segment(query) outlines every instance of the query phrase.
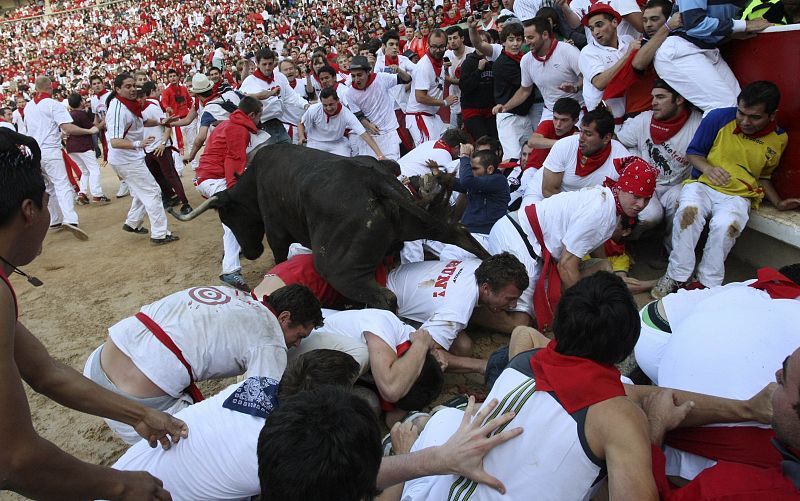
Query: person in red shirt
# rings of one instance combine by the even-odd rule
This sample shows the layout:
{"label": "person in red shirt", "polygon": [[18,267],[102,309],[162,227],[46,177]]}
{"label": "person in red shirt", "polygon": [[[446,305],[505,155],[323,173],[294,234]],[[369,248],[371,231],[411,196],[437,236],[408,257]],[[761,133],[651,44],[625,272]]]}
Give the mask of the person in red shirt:
{"label": "person in red shirt", "polygon": [[[161,95],[161,102],[162,106],[169,115],[184,119],[189,112],[192,102],[192,98],[186,87],[180,83],[179,75],[175,69],[169,69],[167,72],[168,85]],[[176,128],[175,132],[179,150],[183,151],[183,135],[180,128]]]}
{"label": "person in red shirt", "polygon": [[[198,192],[206,198],[235,185],[236,177],[244,172],[247,161],[247,152],[253,135],[258,132],[257,125],[260,121],[262,105],[259,100],[251,96],[245,96],[240,102],[237,110],[232,113],[228,119],[216,126],[210,135],[195,173],[197,177],[195,182]],[[240,247],[233,233],[227,226],[223,225],[223,243],[224,253],[220,280],[241,290],[250,291],[242,275],[239,257]]]}
{"label": "person in red shirt", "polygon": [[581,111],[580,104],[572,98],[561,98],[555,102],[553,112],[553,119],[541,122],[528,140],[528,144],[531,150],[523,169],[531,168],[540,169],[551,148],[559,139],[578,132],[576,125]]}

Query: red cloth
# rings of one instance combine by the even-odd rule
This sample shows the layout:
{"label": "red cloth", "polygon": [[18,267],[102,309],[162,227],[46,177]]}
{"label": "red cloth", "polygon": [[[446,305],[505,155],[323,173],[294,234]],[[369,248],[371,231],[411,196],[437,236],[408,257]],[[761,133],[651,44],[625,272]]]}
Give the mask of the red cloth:
{"label": "red cloth", "polygon": [[534,313],[539,329],[544,330],[551,326],[560,296],[562,286],[556,263],[546,246],[537,213],[536,204],[526,206],[525,211],[536,238],[540,246],[541,257],[543,261],[541,272],[535,285],[533,303]]}
{"label": "red cloth", "polygon": [[142,118],[142,107],[141,103],[137,100],[131,100],[123,97],[118,94],[114,97],[122,104],[132,113],[137,117]]}
{"label": "red cloth", "polygon": [[651,117],[650,134],[654,144],[659,145],[667,141],[680,131],[688,120],[690,113],[688,109],[684,109],[682,113],[680,113],[670,120],[661,121]]}
{"label": "red cloth", "polygon": [[430,140],[430,134],[426,124],[423,117],[428,116],[433,116],[432,114],[425,112],[414,112],[405,114],[414,116],[418,129],[422,136],[424,142]]}
{"label": "red cloth", "polygon": [[236,183],[236,174],[240,175],[244,172],[247,160],[246,149],[250,142],[251,134],[256,133],[257,129],[252,120],[241,110],[236,110],[230,116],[228,120],[224,121],[213,130],[206,144],[204,152],[200,159],[196,172],[199,184],[208,179],[226,179],[226,185],[229,189]]}
{"label": "red cloth", "polygon": [[34,102],[37,104],[42,100],[48,98],[52,98],[52,96],[50,93],[40,92],[33,98]]}
{"label": "red cloth", "polygon": [[[771,133],[776,130],[777,126],[777,121],[773,120],[763,129],[751,135],[746,136],[753,138],[757,138],[765,136]],[[742,132],[738,125],[737,125],[732,134],[738,134],[742,133]]]}
{"label": "red cloth", "polygon": [[625,395],[619,372],[613,365],[603,365],[585,358],[566,355],[556,352],[557,343],[554,339],[544,348],[534,353],[530,360],[537,391],[553,391],[563,408],[570,414],[600,402]]}
{"label": "red cloth", "polygon": [[517,62],[519,64],[524,54],[520,52],[516,54],[510,52],[506,50],[504,50],[501,52],[509,58]]}
{"label": "red cloth", "polygon": [[326,123],[330,122],[331,117],[338,115],[341,111],[342,110],[342,106],[341,102],[337,102],[337,107],[335,112],[331,114],[328,114],[323,107],[323,111],[326,117]]}
{"label": "red cloth", "polygon": [[623,191],[638,197],[643,197],[647,198],[652,197],[655,189],[658,170],[641,158],[634,156],[619,158],[614,160],[614,165],[620,173],[620,177],[614,185],[618,190]]}
{"label": "red cloth", "polygon": [[665,443],[673,448],[711,459],[751,465],[761,468],[769,468],[779,466],[782,458],[780,453],[771,443],[776,433],[770,428],[762,428],[751,426],[715,426],[713,427],[698,427],[680,428],[670,431],[665,438]]}
{"label": "red cloth", "polygon": [[444,62],[443,59],[436,60],[431,54],[429,50],[426,53],[427,57],[431,64],[433,68],[434,72],[437,77],[441,77]]}
{"label": "red cloth", "polygon": [[[563,136],[557,136],[554,124],[552,120],[544,120],[539,125],[534,132],[539,134],[547,139],[556,140],[578,132],[578,128],[573,128],[571,132]],[[542,167],[543,163],[550,151],[550,148],[538,148],[530,150],[524,170],[531,167],[538,169]]]}
{"label": "red cloth", "polygon": [[191,397],[195,404],[205,399],[197,386],[196,387],[193,371],[190,365],[186,360],[181,351],[178,347],[165,331],[151,318],[142,312],[138,312],[135,316],[167,349],[171,351],[186,369],[189,375],[190,383],[185,390]]}
{"label": "red cloth", "polygon": [[584,156],[580,148],[578,147],[576,165],[576,175],[583,177],[587,176],[596,170],[604,164],[610,155],[612,147],[610,141],[605,147],[596,153],[588,157]]}
{"label": "red cloth", "polygon": [[465,121],[472,118],[476,118],[493,119],[492,108],[462,108],[462,119]]}
{"label": "red cloth", "polygon": [[800,286],[776,270],[765,267],[758,270],[757,274],[758,280],[750,285],[750,287],[767,291],[772,299],[795,299],[800,297]]}
{"label": "red cloth", "polygon": [[639,49],[635,49],[630,53],[623,66],[612,78],[604,90],[602,98],[605,100],[624,96],[629,87],[636,83],[639,77],[632,65],[633,59]]}
{"label": "red cloth", "polygon": [[173,111],[172,115],[181,118],[185,117],[188,114],[192,99],[186,87],[180,84],[171,84],[162,92],[161,99],[161,103],[164,109],[171,108]]}
{"label": "red cloth", "polygon": [[653,473],[661,500],[667,501],[747,501],[758,500],[781,501],[797,500],[800,494],[791,481],[782,475],[780,468],[759,468],[752,466],[722,461],[700,473],[696,478],[683,487],[677,488],[668,481],[665,473],[666,459],[661,449],[654,445],[652,449],[652,460]]}
{"label": "red cloth", "polygon": [[64,159],[66,172],[71,185],[76,194],[80,192],[79,183],[81,176],[81,172],[79,167],[63,148],[61,150],[63,161]]}
{"label": "red cloth", "polygon": [[537,60],[541,62],[546,63],[552,55],[557,46],[558,42],[557,38],[552,38],[550,47],[547,54],[543,57],[539,57],[535,52],[532,52],[532,56]]}
{"label": "red cloth", "polygon": [[272,76],[267,76],[258,68],[251,74],[254,76],[268,83],[268,84],[272,84],[274,80],[274,72]]}
{"label": "red cloth", "polygon": [[388,67],[394,65],[399,65],[399,57],[397,56],[393,56],[385,55],[385,66]]}

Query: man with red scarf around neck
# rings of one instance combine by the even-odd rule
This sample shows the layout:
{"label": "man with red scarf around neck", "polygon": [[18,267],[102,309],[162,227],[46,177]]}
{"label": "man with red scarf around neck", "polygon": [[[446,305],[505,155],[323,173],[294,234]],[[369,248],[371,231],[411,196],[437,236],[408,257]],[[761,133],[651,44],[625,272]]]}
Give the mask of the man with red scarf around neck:
{"label": "man with red scarf around neck", "polygon": [[669,249],[673,221],[683,182],[691,175],[691,165],[686,155],[686,151],[702,119],[702,113],[693,108],[685,99],[661,79],[656,79],[651,93],[652,111],[646,111],[626,121],[617,132],[617,139],[625,146],[659,170],[655,195],[648,206],[643,212],[637,233],[652,228],[663,219],[667,225],[667,245]]}
{"label": "man with red scarf around neck", "polygon": [[416,66],[411,84],[411,91],[408,101],[406,115],[406,126],[410,132],[416,146],[430,140],[435,140],[440,137],[445,127],[443,121],[437,114],[442,106],[449,107],[458,100],[457,96],[449,96],[443,100],[443,90],[445,83],[445,75],[443,67],[443,58],[447,45],[447,39],[444,31],[437,29],[431,32],[428,39],[428,50]]}
{"label": "man with red scarf around neck", "polygon": [[514,108],[530,97],[535,86],[543,96],[544,105],[540,123],[553,118],[553,110],[556,100],[567,97],[571,98],[583,105],[581,74],[578,64],[580,51],[571,44],[559,42],[555,37],[549,19],[542,17],[536,17],[523,23],[525,42],[531,50],[523,56],[520,62],[521,74],[521,86],[507,103],[502,106],[503,110]]}

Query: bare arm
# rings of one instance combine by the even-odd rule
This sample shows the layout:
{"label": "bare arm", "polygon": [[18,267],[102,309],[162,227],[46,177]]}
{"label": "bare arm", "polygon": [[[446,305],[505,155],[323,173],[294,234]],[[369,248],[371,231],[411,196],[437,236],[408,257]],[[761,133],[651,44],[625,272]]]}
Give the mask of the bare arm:
{"label": "bare arm", "polygon": [[151,136],[141,141],[133,141],[123,138],[119,138],[111,139],[110,144],[111,147],[119,149],[140,149],[144,148],[154,142],[155,138]]}
{"label": "bare arm", "polygon": [[629,14],[623,16],[623,19],[633,26],[639,33],[644,33],[643,20],[643,15],[641,11],[637,12],[633,12]]}
{"label": "bare arm", "polygon": [[208,132],[209,126],[201,126],[198,130],[198,132],[193,143],[191,151],[188,157],[187,156],[184,160],[186,164],[194,160],[199,151],[203,146],[206,140]]}
{"label": "bare arm", "polygon": [[384,159],[384,155],[375,141],[371,135],[369,131],[365,131],[365,132],[361,134],[362,139],[366,142],[375,153],[378,159],[379,160]]}
{"label": "bare arm", "polygon": [[364,334],[369,352],[370,367],[380,394],[386,401],[395,402],[405,396],[419,377],[428,352],[435,344],[426,330],[417,330],[411,334],[411,348],[402,357],[398,357],[396,353],[379,337],[371,332],[365,332]]}
{"label": "bare arm", "polygon": [[297,127],[298,129],[298,140],[300,144],[305,143],[307,140],[306,132],[304,124],[302,122],[299,122]]}
{"label": "bare arm", "polygon": [[72,123],[67,123],[63,124],[60,124],[60,127],[63,132],[73,136],[88,135],[94,134],[98,132],[98,128],[94,126],[89,129],[85,129],[78,126]]}
{"label": "bare arm", "polygon": [[512,333],[509,344],[509,351],[508,356],[510,360],[520,353],[533,349],[546,347],[550,340],[540,332],[532,327],[524,326],[518,326]]}
{"label": "bare arm", "polygon": [[558,262],[557,266],[558,272],[562,282],[562,289],[567,289],[579,281],[581,277],[579,268],[581,260],[581,257],[576,256],[565,250]]}
{"label": "bare arm", "polygon": [[778,210],[785,211],[800,208],[800,198],[792,198],[782,199],[778,193],[771,180],[767,179],[760,179],[759,181],[764,191],[766,197]]}
{"label": "bare arm", "polygon": [[591,82],[593,86],[600,90],[604,90],[614,77],[625,65],[627,60],[630,56],[630,54],[634,49],[638,49],[640,46],[640,42],[636,41],[631,43],[628,48],[628,50],[624,56],[609,68],[591,78]]}
{"label": "bare arm", "polygon": [[478,31],[478,21],[471,17],[468,20],[469,34],[470,40],[474,48],[485,56],[491,58],[493,51],[492,45],[483,41]]}
{"label": "bare arm", "polygon": [[418,103],[425,105],[432,106],[448,106],[457,101],[458,97],[453,95],[448,96],[445,100],[442,100],[434,98],[429,95],[427,90],[417,89],[415,92],[415,97]]}
{"label": "bare arm", "polygon": [[679,11],[673,15],[640,49],[634,57],[632,63],[633,68],[640,71],[646,70],[652,63],[657,51],[669,35],[670,31],[676,29],[682,25]]}
{"label": "bare arm", "polygon": [[532,86],[530,87],[520,87],[510,99],[504,104],[499,104],[494,107],[493,113],[503,113],[516,107],[523,103],[531,94],[532,90]]}
{"label": "bare arm", "polygon": [[528,144],[531,149],[542,149],[551,148],[559,140],[555,139],[549,139],[538,133],[534,132],[528,140]]}
{"label": "bare arm", "polygon": [[563,181],[564,173],[562,172],[554,172],[542,166],[543,170],[544,168],[542,182],[542,193],[545,198],[561,193],[561,186]]}

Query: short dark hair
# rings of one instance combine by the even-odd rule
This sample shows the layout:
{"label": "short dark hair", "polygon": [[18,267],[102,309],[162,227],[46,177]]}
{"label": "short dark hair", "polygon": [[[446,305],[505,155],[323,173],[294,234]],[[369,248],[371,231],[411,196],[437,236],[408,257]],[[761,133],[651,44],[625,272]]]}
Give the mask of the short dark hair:
{"label": "short dark hair", "polygon": [[322,74],[322,73],[326,73],[330,74],[335,80],[337,74],[336,70],[331,66],[326,64],[326,65],[321,68],[316,72],[318,76]]}
{"label": "short dark hair", "polygon": [[448,37],[453,34],[458,34],[461,38],[465,38],[464,35],[463,31],[459,26],[455,25],[451,26],[449,26],[445,31],[445,32]]}
{"label": "short dark hair", "polygon": [[332,97],[336,100],[337,100],[338,102],[339,98],[337,91],[332,87],[329,87],[322,89],[320,93],[320,100]]}
{"label": "short dark hair", "polygon": [[629,356],[638,340],[641,326],[637,306],[629,289],[619,276],[610,272],[601,271],[580,280],[573,286],[564,291],[557,306],[552,326],[556,343],[556,351],[565,355],[585,358],[606,365],[619,363]]}
{"label": "short dark hair", "polygon": [[390,40],[397,40],[399,44],[399,35],[397,31],[393,30],[388,30],[390,31],[385,32],[383,36],[381,38],[381,42],[385,45]]}
{"label": "short dark hair", "polygon": [[256,63],[264,59],[276,59],[276,55],[275,52],[268,48],[264,48],[256,51]]}
{"label": "short dark hair", "polygon": [[430,42],[430,39],[435,36],[436,37],[444,37],[446,40],[446,34],[442,29],[438,28],[434,29],[432,29],[429,33],[428,38],[428,42]]}
{"label": "short dark hair", "polygon": [[456,128],[448,128],[442,135],[441,140],[445,142],[448,146],[453,147],[460,145],[462,143],[466,143],[470,140],[463,130]]}
{"label": "short dark hair", "polygon": [[263,105],[259,100],[252,96],[244,96],[240,101],[238,105],[238,109],[247,114],[253,113],[262,109]]}
{"label": "short dark hair", "polygon": [[615,125],[613,114],[602,104],[594,109],[584,114],[581,122],[583,126],[588,126],[594,123],[596,131],[603,137],[609,134],[613,134]]}
{"label": "short dark hair", "polygon": [[76,93],[71,93],[67,98],[68,104],[72,109],[76,109],[80,107],[82,101],[82,97],[80,94]]}
{"label": "short dark hair", "polygon": [[572,98],[564,97],[558,99],[554,104],[553,109],[553,113],[557,113],[563,115],[570,115],[576,122],[580,115],[581,109],[580,103]]}
{"label": "short dark hair", "polygon": [[211,66],[208,71],[209,73],[212,71],[216,71],[220,73],[221,75],[222,71],[222,70],[216,66]]}
{"label": "short dark hair", "polygon": [[665,18],[669,19],[672,13],[673,3],[668,0],[649,0],[645,5],[642,11],[655,8],[660,8]]}
{"label": "short dark hair", "polygon": [[395,402],[396,406],[403,410],[410,411],[419,410],[424,408],[430,404],[440,393],[443,387],[444,381],[444,376],[440,364],[431,353],[427,353],[419,376],[407,393]]}
{"label": "short dark hair", "polygon": [[762,103],[766,113],[771,114],[777,110],[780,99],[780,91],[775,83],[763,80],[752,82],[743,88],[737,98],[737,104],[740,102],[747,106],[754,106]]}
{"label": "short dark hair", "polygon": [[312,323],[315,327],[319,327],[323,325],[323,320],[320,302],[314,295],[309,288],[299,284],[290,284],[276,290],[266,297],[265,302],[277,315],[287,310],[291,315],[291,324],[304,324]]}
{"label": "short dark hair", "polygon": [[167,70],[167,75],[176,74],[177,76],[178,72],[173,68],[171,68]]}
{"label": "short dark hair", "polygon": [[523,27],[534,27],[535,31],[540,35],[544,35],[545,32],[548,33],[551,38],[553,37],[553,29],[549,19],[541,15],[537,15],[537,17],[532,18],[523,22]]}
{"label": "short dark hair", "polygon": [[305,391],[286,399],[267,418],[258,440],[258,467],[262,501],[303,501],[311,499],[319,501],[353,501],[372,500],[378,493],[376,482],[382,457],[380,429],[375,415],[365,400],[340,387],[325,386]]}
{"label": "short dark hair", "polygon": [[[553,7],[547,6],[543,6],[537,11],[536,16],[544,19],[551,23],[548,27],[550,34],[551,38],[554,37],[554,31],[558,31],[558,28],[560,24],[559,16],[557,12]],[[543,31],[541,33],[537,27],[537,32],[543,35]]]}
{"label": "short dark hair", "polygon": [[92,74],[89,79],[90,83],[90,84],[97,80],[98,81],[103,82],[103,78],[96,74]]}
{"label": "short dark hair", "polygon": [[486,258],[475,271],[475,275],[478,286],[487,283],[493,291],[498,291],[510,284],[514,285],[523,292],[529,285],[529,277],[523,264],[512,254],[508,252],[503,252]]}
{"label": "short dark hair", "polygon": [[45,187],[44,179],[39,161],[30,156],[23,154],[18,145],[26,143],[36,145],[32,151],[35,155],[39,155],[38,146],[32,138],[25,136],[7,128],[0,128],[0,227],[5,226],[20,210],[21,205],[26,199],[30,199],[37,208],[41,209]]}
{"label": "short dark hair", "polygon": [[488,150],[482,150],[478,151],[474,151],[472,155],[473,162],[477,159],[482,167],[487,168],[490,166],[498,167],[500,160],[498,156],[494,151]]}
{"label": "short dark hair", "polygon": [[156,90],[157,87],[154,81],[147,81],[142,85],[141,90],[142,92],[145,97],[149,96],[152,92]]}
{"label": "short dark hair", "polygon": [[487,135],[485,135],[478,138],[475,142],[475,149],[476,149],[482,146],[489,146],[495,153],[498,157],[502,157],[502,145],[499,140]]}
{"label": "short dark hair", "polygon": [[521,23],[510,23],[504,25],[500,33],[500,40],[503,44],[509,36],[524,37],[524,29]]}
{"label": "short dark hair", "polygon": [[279,401],[297,393],[315,388],[322,385],[334,385],[346,387],[350,387],[359,375],[360,365],[351,355],[337,350],[327,349],[316,349],[300,355],[289,363],[281,379],[278,394]]}

